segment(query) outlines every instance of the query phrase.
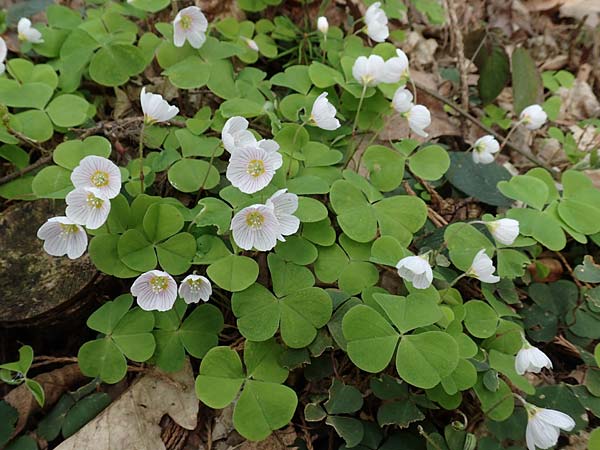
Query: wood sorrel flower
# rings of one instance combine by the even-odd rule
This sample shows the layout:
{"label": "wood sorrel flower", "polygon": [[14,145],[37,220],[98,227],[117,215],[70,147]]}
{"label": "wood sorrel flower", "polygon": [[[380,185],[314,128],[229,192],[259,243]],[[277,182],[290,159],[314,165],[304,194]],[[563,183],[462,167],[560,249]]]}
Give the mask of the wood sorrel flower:
{"label": "wood sorrel flower", "polygon": [[328,32],[329,26],[327,18],[324,16],[320,16],[317,20],[317,28],[320,32],[326,36]]}
{"label": "wood sorrel flower", "polygon": [[408,58],[404,52],[400,49],[396,49],[397,56],[391,58],[385,61],[383,73],[380,76],[380,80],[385,83],[397,83],[404,77],[408,77],[408,71],[409,63]]}
{"label": "wood sorrel flower", "polygon": [[478,279],[483,282],[490,283],[496,283],[500,281],[500,277],[493,275],[495,268],[491,259],[485,252],[485,249],[483,249],[478,252],[474,258],[471,266],[466,273],[467,275]]}
{"label": "wood sorrel flower", "polygon": [[255,145],[257,141],[253,134],[248,129],[248,121],[244,118],[239,116],[235,116],[228,119],[225,123],[222,130],[222,139],[224,147],[229,153],[234,153],[237,149]]}
{"label": "wood sorrel flower", "polygon": [[547,119],[547,115],[540,105],[535,104],[527,107],[523,109],[520,115],[520,120],[528,130],[536,130],[543,126]]}
{"label": "wood sorrel flower", "polygon": [[6,43],[3,38],[0,37],[0,75],[4,73],[6,68],[4,63],[6,59],[7,55],[7,47]]}
{"label": "wood sorrel flower", "polygon": [[400,259],[396,266],[399,276],[411,282],[416,289],[426,289],[431,285],[433,278],[432,269],[427,259],[422,256],[411,256]]}
{"label": "wood sorrel flower", "polygon": [[551,369],[553,368],[552,362],[544,352],[533,346],[523,337],[523,346],[518,352],[515,359],[515,369],[518,374],[522,375],[527,372],[538,373],[544,368]]}
{"label": "wood sorrel flower", "polygon": [[409,125],[412,131],[418,135],[423,137],[427,137],[428,133],[423,130],[431,124],[431,115],[429,110],[425,106],[421,105],[415,105],[410,108],[410,110],[404,114],[408,120]]}
{"label": "wood sorrel flower", "polygon": [[281,226],[275,215],[273,206],[269,206],[260,204],[256,204],[245,208],[238,212],[233,218],[231,222],[231,227],[233,238],[237,246],[245,250],[249,250],[253,248],[260,251],[267,251],[272,249],[276,245],[278,237],[281,236]]}
{"label": "wood sorrel flower", "polygon": [[27,18],[21,18],[18,22],[17,28],[18,34],[18,40],[28,42],[35,44],[44,43],[41,32],[36,29],[32,27],[32,22]]}
{"label": "wood sorrel flower", "polygon": [[381,2],[375,2],[367,9],[364,17],[369,38],[377,42],[383,42],[389,37],[388,19],[385,13],[381,8]]}
{"label": "wood sorrel flower", "polygon": [[369,57],[359,56],[354,63],[352,69],[353,78],[364,86],[374,86],[380,83],[380,77],[384,70],[384,61],[382,57],[378,55],[370,55]]}
{"label": "wood sorrel flower", "polygon": [[66,215],[69,219],[78,224],[83,225],[90,229],[96,229],[103,225],[106,221],[110,212],[111,206],[110,200],[97,188],[87,187],[83,187],[72,190],[66,197]]}
{"label": "wood sorrel flower", "polygon": [[145,87],[143,87],[140,94],[140,101],[144,117],[145,124],[151,124],[161,122],[165,122],[171,119],[177,115],[179,111],[178,107],[170,105],[161,95],[146,92]]}
{"label": "wood sorrel flower", "polygon": [[201,300],[207,303],[212,293],[212,287],[210,282],[206,277],[193,274],[186,276],[179,286],[179,296],[188,304],[197,303]]}
{"label": "wood sorrel flower", "polygon": [[87,247],[87,235],[84,229],[67,217],[59,216],[50,219],[40,227],[37,233],[37,237],[44,240],[44,250],[49,254],[53,256],[61,256],[66,255],[71,259],[77,259],[84,253]]}
{"label": "wood sorrel flower", "polygon": [[507,218],[503,218],[498,220],[485,223],[495,240],[504,245],[509,245],[513,244],[519,234],[519,222],[516,220]]}
{"label": "wood sorrel flower", "polygon": [[398,88],[394,94],[392,101],[392,105],[397,112],[402,114],[406,113],[414,106],[413,101],[413,96],[411,92],[402,86],[401,88]]}
{"label": "wood sorrel flower", "polygon": [[267,201],[265,205],[272,208],[279,224],[279,233],[278,240],[285,241],[284,236],[292,235],[298,231],[300,223],[299,219],[292,214],[298,209],[298,195],[291,193],[287,193],[287,189],[282,189],[275,192]]}
{"label": "wood sorrel flower", "polygon": [[79,164],[73,171],[71,175],[71,180],[75,188],[94,188],[110,200],[119,194],[121,187],[121,174],[118,167],[108,159],[99,156],[91,155],[82,159]]}
{"label": "wood sorrel flower", "polygon": [[473,148],[472,156],[473,160],[476,164],[488,164],[493,162],[495,158],[495,154],[500,150],[500,145],[494,137],[490,135],[487,135],[480,138],[474,143]]}
{"label": "wood sorrel flower", "polygon": [[529,450],[536,450],[536,448],[547,449],[555,445],[558,441],[560,434],[560,430],[569,431],[575,427],[575,423],[573,419],[566,414],[556,410],[540,408],[525,402],[525,406],[528,416],[528,421],[526,429],[526,442]]}
{"label": "wood sorrel flower", "polygon": [[151,270],[139,276],[134,282],[131,287],[131,294],[135,297],[138,304],[143,310],[149,311],[153,310],[162,311],[170,310],[175,302],[177,297],[177,285],[174,279],[168,273],[157,270]]}
{"label": "wood sorrel flower", "polygon": [[174,34],[174,45],[177,47],[182,47],[187,39],[193,48],[200,49],[206,40],[206,33],[208,26],[208,22],[206,18],[199,7],[193,6],[189,6],[179,11],[176,16],[173,22]]}
{"label": "wood sorrel flower", "polygon": [[324,92],[318,96],[313,105],[310,118],[313,123],[320,128],[326,130],[335,130],[341,126],[339,120],[335,117],[337,112],[335,107],[328,101],[327,97],[328,93]]}
{"label": "wood sorrel flower", "polygon": [[274,140],[262,140],[253,145],[244,147],[232,153],[226,173],[227,179],[237,188],[244,193],[251,194],[259,191],[269,184],[276,172],[283,164],[282,155],[278,152],[279,146]]}

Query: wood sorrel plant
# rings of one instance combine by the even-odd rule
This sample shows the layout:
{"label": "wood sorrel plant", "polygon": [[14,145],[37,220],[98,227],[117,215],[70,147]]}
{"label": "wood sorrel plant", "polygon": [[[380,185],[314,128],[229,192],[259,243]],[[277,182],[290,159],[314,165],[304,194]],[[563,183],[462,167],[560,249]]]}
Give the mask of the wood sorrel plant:
{"label": "wood sorrel plant", "polygon": [[[474,448],[471,421],[486,420],[493,436],[481,440],[481,448],[498,448],[513,427],[525,428],[525,409],[516,409],[512,392],[520,392],[539,406],[554,406],[573,417],[556,427],[575,432],[587,426],[586,410],[598,414],[598,357],[590,355],[600,320],[599,297],[591,283],[600,282],[596,265],[582,266],[586,284],[561,281],[555,285],[533,284],[525,267],[546,249],[560,252],[571,238],[578,243],[597,242],[600,230],[600,193],[579,171],[564,172],[559,191],[550,173],[540,167],[508,179],[493,162],[502,145],[491,135],[474,142],[472,155],[448,153],[442,145],[407,138],[392,142],[376,141],[388,117],[399,113],[414,134],[425,138],[432,119],[427,108],[417,103],[406,54],[390,43],[387,15],[395,2],[372,3],[357,34],[321,20],[299,26],[283,16],[253,21],[228,18],[210,23],[197,6],[171,12],[168,1],[135,0],[128,2],[95,2],[82,13],[54,4],[47,9],[48,25],[23,26],[20,55],[9,54],[0,83],[0,102],[4,107],[0,141],[13,146],[15,162],[25,146],[52,150],[53,164],[2,186],[1,196],[17,199],[66,199],[65,215],[49,219],[37,232],[48,254],[78,258],[86,251],[100,272],[130,281],[131,290],[93,312],[86,323],[101,336],[81,346],[78,357],[82,373],[114,384],[126,375],[128,361],[149,362],[168,372],[181,369],[187,356],[201,360],[196,385],[197,397],[212,409],[234,404],[233,423],[242,436],[258,441],[292,421],[321,422],[333,426],[348,448],[400,448],[398,443],[414,442],[415,448]],[[457,162],[493,182],[490,208],[522,202],[504,213],[446,225],[433,221],[431,207],[413,191],[429,181],[444,180],[452,160],[454,164],[446,179],[485,203],[485,190],[469,192],[469,172],[455,173]],[[589,367],[587,387],[561,385],[535,387],[522,374],[552,369],[552,361],[528,341],[549,342],[561,329]],[[135,115],[107,120],[105,99],[82,82],[130,97]],[[548,414],[525,402],[530,419],[527,446],[554,444],[559,436],[532,429]],[[541,107],[532,104],[514,122],[514,126],[541,128],[547,119]],[[229,347],[220,339],[228,311],[236,332],[245,339],[243,346]],[[276,2],[266,1],[239,3],[251,11]],[[285,381],[293,370],[313,385]],[[464,427],[452,422],[454,415],[465,417]],[[526,289],[534,302],[521,303]],[[509,438],[523,442],[526,432]]]}

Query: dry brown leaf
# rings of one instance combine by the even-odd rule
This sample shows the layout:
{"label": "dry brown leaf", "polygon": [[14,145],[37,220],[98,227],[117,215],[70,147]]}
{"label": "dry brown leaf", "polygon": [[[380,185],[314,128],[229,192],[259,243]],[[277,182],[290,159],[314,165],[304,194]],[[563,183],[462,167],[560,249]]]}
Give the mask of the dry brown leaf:
{"label": "dry brown leaf", "polygon": [[167,450],[161,438],[161,429],[158,423],[166,413],[181,427],[191,430],[196,427],[199,403],[194,390],[194,379],[190,363],[187,361],[183,370],[173,374],[166,374],[155,369],[143,376],[100,414],[75,434],[58,446],[55,450]]}
{"label": "dry brown leaf", "polygon": [[246,441],[234,448],[237,450],[290,450],[297,449],[297,447],[292,445],[296,439],[297,435],[292,425],[283,430],[276,431],[263,441],[258,442]]}
{"label": "dry brown leaf", "polygon": [[[83,376],[77,364],[71,364],[35,377],[34,380],[41,384],[45,394],[45,407],[53,405],[64,393],[83,381],[86,377]],[[4,400],[18,411],[19,417],[14,431],[13,436],[19,433],[24,427],[29,417],[41,409],[39,405],[27,387],[23,383],[5,395]]]}
{"label": "dry brown leaf", "polygon": [[562,5],[560,8],[560,16],[573,18],[580,20],[587,16],[585,23],[591,27],[596,27],[600,22],[600,2],[597,0],[562,0]]}

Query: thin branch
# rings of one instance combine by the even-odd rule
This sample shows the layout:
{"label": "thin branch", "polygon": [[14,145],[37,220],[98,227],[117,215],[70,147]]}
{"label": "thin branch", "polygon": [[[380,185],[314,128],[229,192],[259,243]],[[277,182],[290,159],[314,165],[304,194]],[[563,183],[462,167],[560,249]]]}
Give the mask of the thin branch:
{"label": "thin branch", "polygon": [[[489,134],[493,135],[497,140],[502,141],[504,137],[489,127],[484,124],[478,119],[450,100],[421,84],[422,83],[415,82],[416,87],[420,90],[450,107]],[[549,166],[534,155],[529,151],[524,150],[509,141],[506,144],[506,146],[520,154],[535,164],[546,169],[546,170],[550,171],[553,176],[556,176],[555,171]]]}
{"label": "thin branch", "polygon": [[463,37],[456,13],[456,6],[454,0],[447,0],[448,12],[450,20],[450,28],[453,35],[456,48],[460,77],[461,93],[461,105],[467,112],[469,109],[468,84],[468,76],[467,71],[468,67],[464,52],[464,48]]}
{"label": "thin branch", "polygon": [[52,161],[52,156],[50,155],[48,156],[42,157],[32,164],[16,172],[11,173],[0,178],[0,185],[3,185],[28,173]]}

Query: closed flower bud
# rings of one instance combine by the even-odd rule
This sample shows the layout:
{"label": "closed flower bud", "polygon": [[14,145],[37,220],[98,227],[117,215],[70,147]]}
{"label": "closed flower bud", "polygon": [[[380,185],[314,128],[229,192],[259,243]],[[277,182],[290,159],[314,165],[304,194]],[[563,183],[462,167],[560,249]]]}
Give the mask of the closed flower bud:
{"label": "closed flower bud", "polygon": [[528,130],[537,130],[543,126],[547,119],[547,115],[540,105],[535,104],[527,107],[521,112],[520,116],[520,120]]}
{"label": "closed flower bud", "polygon": [[317,28],[322,34],[327,35],[329,27],[328,21],[326,17],[324,16],[320,16],[317,21]]}
{"label": "closed flower bud", "polygon": [[507,218],[503,218],[498,220],[485,223],[495,240],[504,245],[512,245],[516,239],[519,234],[519,222],[516,220]]}
{"label": "closed flower bud", "polygon": [[551,369],[553,368],[552,362],[545,353],[530,344],[523,338],[523,345],[517,354],[515,360],[515,369],[518,374],[522,375],[527,372],[538,373],[544,368]]}

